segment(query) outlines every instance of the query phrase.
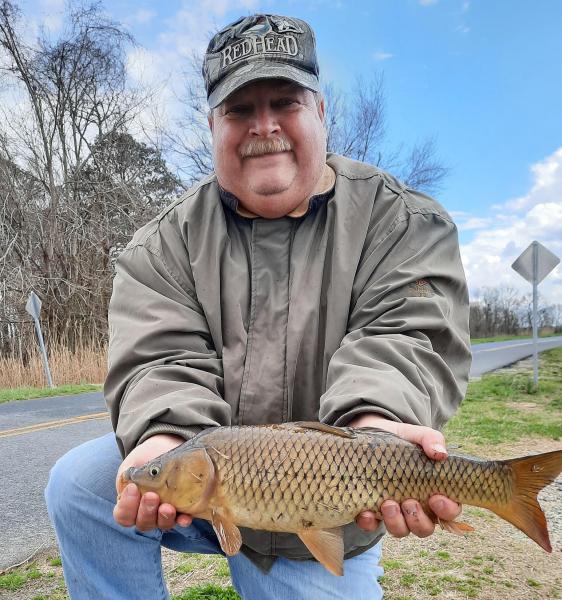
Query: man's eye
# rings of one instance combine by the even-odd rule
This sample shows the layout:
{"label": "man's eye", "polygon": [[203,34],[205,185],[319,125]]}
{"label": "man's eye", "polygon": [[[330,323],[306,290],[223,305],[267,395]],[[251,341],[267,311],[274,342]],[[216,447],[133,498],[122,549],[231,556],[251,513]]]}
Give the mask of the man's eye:
{"label": "man's eye", "polygon": [[282,98],[276,101],[277,106],[290,106],[296,103],[298,101],[293,98],[288,97],[286,98]]}
{"label": "man's eye", "polygon": [[229,114],[239,115],[240,114],[245,114],[250,110],[249,106],[245,105],[234,105],[232,106],[227,108],[226,113]]}

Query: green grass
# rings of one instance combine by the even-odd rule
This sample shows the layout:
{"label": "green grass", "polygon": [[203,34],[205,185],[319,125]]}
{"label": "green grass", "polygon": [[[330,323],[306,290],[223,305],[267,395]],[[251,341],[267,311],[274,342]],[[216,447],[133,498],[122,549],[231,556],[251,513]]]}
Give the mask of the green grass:
{"label": "green grass", "polygon": [[11,389],[5,388],[0,389],[0,403],[18,400],[77,394],[87,392],[98,391],[102,389],[102,385],[98,384],[80,384],[78,385],[64,385],[53,388],[43,388],[23,387]]}
{"label": "green grass", "polygon": [[403,561],[394,559],[384,559],[384,557],[381,561],[381,565],[384,569],[385,573],[387,571],[404,568],[405,565]]}
{"label": "green grass", "polygon": [[[532,339],[532,336],[526,335],[500,335],[500,336],[480,338],[471,339],[471,344],[479,344],[484,343],[505,341],[516,340],[523,340]],[[555,336],[559,336],[561,333],[547,333],[549,334],[539,335],[540,338],[545,338]]]}
{"label": "green grass", "polygon": [[[479,598],[483,589],[493,589],[499,586],[513,587],[512,583],[506,580],[509,576],[509,564],[493,556],[472,555],[468,552],[463,558],[455,548],[452,554],[439,550],[426,552],[420,561],[418,552],[413,545],[406,553],[403,560],[396,561],[398,568],[383,578],[382,585],[385,590],[385,597],[394,600],[405,597],[414,599],[424,594],[431,597],[438,596],[461,598]],[[539,587],[525,579],[525,584],[529,587]],[[505,597],[505,594],[498,590],[497,597]],[[382,563],[392,562],[391,558]],[[409,595],[403,595],[406,590]]]}
{"label": "green grass", "polygon": [[6,574],[0,576],[0,589],[4,589],[14,591],[23,587],[28,580],[40,578],[41,574],[34,563],[33,563],[25,568],[18,569]]}
{"label": "green grass", "polygon": [[215,585],[206,585],[204,586],[196,586],[188,588],[179,595],[175,595],[171,597],[171,600],[240,600],[240,596],[236,592],[231,586],[225,588]]}
{"label": "green grass", "polygon": [[562,348],[557,348],[541,354],[541,366],[538,390],[533,389],[532,374],[521,373],[512,375],[498,374],[490,374],[470,383],[466,397],[458,412],[445,428],[445,435],[450,444],[460,444],[461,450],[465,447],[513,442],[526,437],[545,437],[557,440],[562,438]]}
{"label": "green grass", "polygon": [[173,568],[172,573],[184,574],[188,574],[194,571],[200,571],[206,569],[208,569],[218,576],[225,577],[230,577],[228,563],[225,558],[217,555],[193,554],[186,554],[181,563]]}

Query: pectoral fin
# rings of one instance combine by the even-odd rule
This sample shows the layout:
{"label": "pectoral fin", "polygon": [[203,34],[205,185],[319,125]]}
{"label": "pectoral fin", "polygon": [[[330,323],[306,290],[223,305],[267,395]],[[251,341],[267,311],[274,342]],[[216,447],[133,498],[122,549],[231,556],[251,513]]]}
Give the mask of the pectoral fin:
{"label": "pectoral fin", "polygon": [[242,542],[240,531],[231,518],[228,510],[220,508],[214,508],[211,512],[211,522],[219,541],[221,547],[225,554],[229,556],[235,555],[239,552]]}
{"label": "pectoral fin", "polygon": [[298,533],[299,537],[314,557],[329,571],[335,575],[339,576],[343,576],[343,565],[344,553],[343,532],[342,528],[338,527],[339,528],[314,530],[310,529],[302,531]]}

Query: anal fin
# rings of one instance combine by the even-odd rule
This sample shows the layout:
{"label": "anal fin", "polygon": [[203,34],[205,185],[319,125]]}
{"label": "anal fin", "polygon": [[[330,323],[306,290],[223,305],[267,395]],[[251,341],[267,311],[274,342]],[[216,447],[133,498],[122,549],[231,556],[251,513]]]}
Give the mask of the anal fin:
{"label": "anal fin", "polygon": [[240,531],[233,521],[230,515],[230,511],[222,508],[213,508],[211,511],[211,522],[222,549],[226,555],[231,556],[237,554],[240,550],[242,540]]}
{"label": "anal fin", "polygon": [[330,529],[309,529],[298,532],[299,537],[314,557],[329,571],[335,575],[339,576],[343,575],[344,544],[343,541],[343,531],[341,527]]}
{"label": "anal fin", "polygon": [[449,521],[445,521],[437,518],[437,520],[441,528],[446,531],[458,535],[463,535],[470,532],[474,532],[474,527],[465,522]]}

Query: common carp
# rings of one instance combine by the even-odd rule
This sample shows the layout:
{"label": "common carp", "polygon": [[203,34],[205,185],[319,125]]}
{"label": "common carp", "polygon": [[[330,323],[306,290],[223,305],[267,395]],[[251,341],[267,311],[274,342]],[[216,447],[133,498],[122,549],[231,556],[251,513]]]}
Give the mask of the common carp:
{"label": "common carp", "polygon": [[[427,457],[420,447],[383,430],[371,428],[337,428],[314,422],[299,422],[276,425],[220,427],[209,428],[183,444],[137,468],[131,468],[123,473],[119,486],[122,491],[129,481],[136,483],[142,494],[153,491],[181,512],[211,521],[223,551],[228,555],[237,554],[242,544],[239,526],[278,532],[291,532],[297,534],[315,558],[334,574],[342,576],[344,550],[341,526],[351,522],[365,509],[380,513],[381,504],[389,498],[401,502],[409,497],[418,500],[430,516],[428,500],[432,494],[443,494],[458,502],[486,508],[513,524],[548,552],[552,551],[545,517],[536,495],[562,471],[562,450],[508,460],[491,461],[451,454],[443,461],[435,461]],[[440,523],[444,528],[457,534],[473,529],[468,525],[456,522]]]}

